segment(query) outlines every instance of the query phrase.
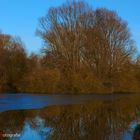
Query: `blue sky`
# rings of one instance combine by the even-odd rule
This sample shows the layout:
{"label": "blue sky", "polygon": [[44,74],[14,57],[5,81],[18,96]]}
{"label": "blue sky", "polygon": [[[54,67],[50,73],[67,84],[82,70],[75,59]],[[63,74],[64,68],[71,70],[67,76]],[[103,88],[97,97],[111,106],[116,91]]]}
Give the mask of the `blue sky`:
{"label": "blue sky", "polygon": [[[22,40],[25,44],[26,48],[29,53],[34,52],[39,52],[42,46],[42,40],[38,37],[35,34],[36,29],[38,26],[38,20],[41,16],[45,15],[49,7],[56,6],[58,6],[65,2],[65,0],[0,0],[0,29],[3,33],[7,33],[16,36],[20,36]],[[140,53],[140,14],[139,16],[140,10],[140,0],[84,0],[88,3],[94,7],[92,8],[102,7],[117,11],[117,12],[121,18],[122,17],[126,22],[127,20],[130,29],[139,51]]]}

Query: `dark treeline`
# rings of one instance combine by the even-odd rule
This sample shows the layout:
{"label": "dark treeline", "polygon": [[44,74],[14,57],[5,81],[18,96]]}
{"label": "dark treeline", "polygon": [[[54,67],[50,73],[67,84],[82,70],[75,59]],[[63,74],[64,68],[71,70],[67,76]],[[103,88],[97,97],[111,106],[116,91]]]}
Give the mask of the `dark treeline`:
{"label": "dark treeline", "polygon": [[37,30],[37,35],[41,37],[44,43],[43,53],[37,55],[33,54],[28,56],[20,39],[1,33],[0,36],[0,92],[17,92],[61,93],[99,93],[132,92],[140,92],[140,61],[139,56],[136,50],[135,44],[131,36],[127,23],[118,16],[116,12],[101,8],[93,10],[90,6],[83,1],[68,2],[59,7],[54,8],[50,8],[47,14],[39,20],[40,25]]}

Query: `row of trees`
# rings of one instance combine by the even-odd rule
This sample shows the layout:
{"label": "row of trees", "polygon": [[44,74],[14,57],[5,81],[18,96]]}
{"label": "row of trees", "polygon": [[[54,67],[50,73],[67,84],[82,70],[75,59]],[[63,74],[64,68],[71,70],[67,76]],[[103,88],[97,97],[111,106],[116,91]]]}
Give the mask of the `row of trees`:
{"label": "row of trees", "polygon": [[34,55],[28,56],[20,39],[14,38],[9,35],[0,34],[0,92],[32,92],[55,93],[92,93],[125,92],[140,92],[140,63],[134,42],[132,39],[127,23],[118,16],[116,12],[105,9],[98,9],[94,10],[89,5],[82,1],[71,1],[59,7],[51,8],[46,15],[39,20],[40,25],[36,32],[43,40],[44,46],[42,55]]}

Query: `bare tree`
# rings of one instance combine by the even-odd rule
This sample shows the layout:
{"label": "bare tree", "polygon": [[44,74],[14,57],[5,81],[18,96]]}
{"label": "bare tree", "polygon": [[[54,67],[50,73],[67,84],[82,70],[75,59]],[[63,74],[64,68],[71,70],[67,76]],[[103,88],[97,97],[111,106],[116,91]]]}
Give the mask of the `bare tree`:
{"label": "bare tree", "polygon": [[81,51],[80,51],[83,46],[82,42],[85,38],[85,34],[83,33],[86,27],[92,26],[93,18],[93,12],[91,8],[89,6],[82,2],[76,2],[74,1],[57,8],[51,8],[46,16],[41,18],[40,21],[40,28],[39,33],[49,47],[47,48],[47,52],[50,51],[60,63],[62,62],[63,64],[66,63],[67,67],[74,70],[78,69],[80,67],[81,55]]}
{"label": "bare tree", "polygon": [[102,81],[108,83],[107,80],[113,87],[113,79],[115,75],[121,71],[126,65],[126,63],[131,63],[133,55],[135,52],[135,48],[133,40],[132,40],[130,32],[126,22],[121,19],[116,12],[105,9],[98,9],[94,10],[87,4],[83,1],[73,1],[65,4],[60,7],[55,8],[51,8],[48,12],[48,14],[40,19],[40,26],[37,32],[41,37],[44,41],[47,47],[45,49],[46,57],[46,61],[51,59],[51,63],[55,64],[55,67],[59,68],[62,71],[68,75],[72,75],[74,73],[80,73],[81,69],[86,69],[87,73],[92,72]]}
{"label": "bare tree", "polygon": [[20,39],[16,38],[13,38],[12,36],[4,34],[0,34],[0,91],[6,92],[9,91],[17,91],[20,86],[19,87],[20,81],[24,75],[24,74],[26,71],[26,53],[24,49],[23,45]]}

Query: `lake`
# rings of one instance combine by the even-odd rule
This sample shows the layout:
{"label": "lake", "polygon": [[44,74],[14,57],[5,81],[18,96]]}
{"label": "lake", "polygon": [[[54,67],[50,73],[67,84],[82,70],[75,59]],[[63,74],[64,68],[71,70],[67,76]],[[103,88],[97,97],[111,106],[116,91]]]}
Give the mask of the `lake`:
{"label": "lake", "polygon": [[29,94],[0,94],[0,140],[10,139],[11,140],[86,140],[132,140],[133,133],[135,128],[140,122],[140,95],[136,94],[127,94],[123,95],[119,94],[115,95],[56,95],[43,95],[35,94],[37,95]]}

